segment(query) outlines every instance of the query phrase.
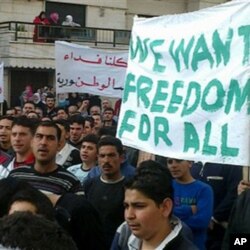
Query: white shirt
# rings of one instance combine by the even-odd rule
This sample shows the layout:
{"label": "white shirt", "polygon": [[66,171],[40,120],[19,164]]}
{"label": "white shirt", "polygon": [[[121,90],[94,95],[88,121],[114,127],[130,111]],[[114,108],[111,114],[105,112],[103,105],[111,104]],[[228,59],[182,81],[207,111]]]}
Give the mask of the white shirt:
{"label": "white shirt", "polygon": [[61,166],[64,165],[65,162],[69,156],[72,150],[78,149],[74,147],[68,143],[66,143],[64,147],[57,153],[56,158],[56,164],[61,165]]}

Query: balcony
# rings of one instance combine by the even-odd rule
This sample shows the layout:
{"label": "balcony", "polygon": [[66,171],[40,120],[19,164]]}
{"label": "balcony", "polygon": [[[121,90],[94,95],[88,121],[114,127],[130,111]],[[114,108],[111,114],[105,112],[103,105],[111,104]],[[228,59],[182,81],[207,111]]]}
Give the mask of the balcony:
{"label": "balcony", "polygon": [[[4,62],[5,67],[18,68],[31,68],[54,69],[54,41],[58,40],[62,41],[66,41],[92,47],[103,49],[128,49],[128,46],[131,32],[128,30],[116,30],[112,29],[90,28],[86,27],[82,28],[61,26],[41,25],[36,25],[32,23],[24,22],[16,22],[13,21],[9,22],[4,22],[0,23],[0,56]],[[33,37],[35,28],[37,31],[37,35],[33,42]]]}

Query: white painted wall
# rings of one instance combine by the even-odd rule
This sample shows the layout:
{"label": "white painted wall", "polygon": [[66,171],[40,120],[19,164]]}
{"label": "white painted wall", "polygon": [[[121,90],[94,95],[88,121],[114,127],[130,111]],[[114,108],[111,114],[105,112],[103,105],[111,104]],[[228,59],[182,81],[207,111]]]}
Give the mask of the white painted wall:
{"label": "white painted wall", "polygon": [[[56,2],[87,5],[86,17],[86,26],[92,27],[122,29],[131,29],[133,21],[133,17],[137,14],[157,16],[158,15],[181,13],[196,10],[225,2],[227,0],[150,0],[49,0],[52,2]],[[41,0],[0,0],[0,22],[9,21],[19,21],[32,22],[35,16],[37,16],[45,7],[45,1]]]}

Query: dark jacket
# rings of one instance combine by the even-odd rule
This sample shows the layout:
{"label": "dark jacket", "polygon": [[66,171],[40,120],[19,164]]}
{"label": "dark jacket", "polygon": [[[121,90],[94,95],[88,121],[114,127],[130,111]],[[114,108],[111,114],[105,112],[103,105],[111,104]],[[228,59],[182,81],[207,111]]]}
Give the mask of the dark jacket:
{"label": "dark jacket", "polygon": [[222,250],[226,250],[230,249],[230,235],[238,234],[250,234],[250,189],[247,190],[241,193],[237,199],[232,209],[231,214],[229,220],[228,228],[227,228],[222,247]]}
{"label": "dark jacket", "polygon": [[83,196],[77,195],[70,193],[65,193],[58,201],[55,207],[57,220],[62,227],[71,235],[77,246],[79,250],[107,250],[104,245],[102,224],[101,223],[98,212],[94,208]]}
{"label": "dark jacket", "polygon": [[212,187],[214,194],[214,209],[213,216],[216,220],[220,222],[225,221],[229,221],[228,220],[233,204],[237,197],[237,187],[239,183],[242,178],[242,166],[235,166],[227,164],[207,163],[203,165],[202,163],[194,163],[191,169],[192,176],[196,179],[204,182],[208,184]]}

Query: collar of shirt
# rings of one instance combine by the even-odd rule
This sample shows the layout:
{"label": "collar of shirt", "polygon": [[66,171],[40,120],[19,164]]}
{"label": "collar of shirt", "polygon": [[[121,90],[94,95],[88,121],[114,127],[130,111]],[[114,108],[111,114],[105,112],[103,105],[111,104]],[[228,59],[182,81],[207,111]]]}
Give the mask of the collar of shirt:
{"label": "collar of shirt", "polygon": [[59,165],[63,165],[68,157],[72,150],[76,149],[78,149],[74,147],[68,143],[66,143],[64,147],[57,153],[56,158],[56,163]]}
{"label": "collar of shirt", "polygon": [[[158,247],[154,249],[156,250],[160,250],[164,249],[164,247],[178,235],[182,227],[182,226],[179,220],[179,223],[176,225],[175,225],[173,229],[160,244],[160,245],[156,246]],[[141,248],[142,241],[135,236],[136,235],[131,234],[130,238],[129,236],[128,244],[129,250],[140,250]]]}

